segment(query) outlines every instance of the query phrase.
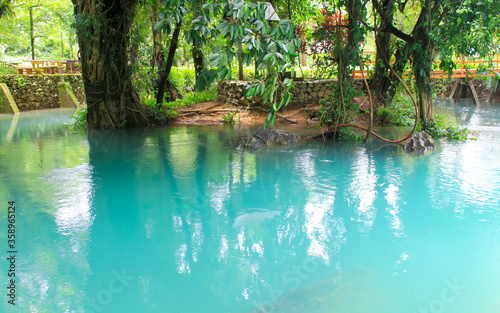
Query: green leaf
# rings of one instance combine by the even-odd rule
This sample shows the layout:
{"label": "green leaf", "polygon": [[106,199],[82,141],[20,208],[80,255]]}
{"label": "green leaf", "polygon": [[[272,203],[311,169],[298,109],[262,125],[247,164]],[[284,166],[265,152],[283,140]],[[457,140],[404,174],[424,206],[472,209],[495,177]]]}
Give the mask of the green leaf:
{"label": "green leaf", "polygon": [[289,52],[289,50],[287,46],[283,43],[280,43],[281,48],[287,53]]}
{"label": "green leaf", "polygon": [[271,52],[276,53],[276,44],[275,42],[271,42],[267,47],[268,52],[269,51],[273,51]]}
{"label": "green leaf", "polygon": [[265,55],[263,59],[263,61],[267,61],[273,54],[274,53],[269,53]]}
{"label": "green leaf", "polygon": [[250,98],[255,95],[256,88],[254,87],[256,86],[248,86],[246,91],[245,96],[248,98]]}

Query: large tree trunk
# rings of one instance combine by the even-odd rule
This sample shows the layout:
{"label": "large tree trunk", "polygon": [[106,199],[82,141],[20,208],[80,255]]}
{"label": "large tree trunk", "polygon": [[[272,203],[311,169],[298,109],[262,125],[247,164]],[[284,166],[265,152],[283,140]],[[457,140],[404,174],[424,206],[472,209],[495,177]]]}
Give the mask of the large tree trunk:
{"label": "large tree trunk", "polygon": [[[376,34],[376,60],[374,72],[373,74],[370,88],[377,96],[386,96],[392,84],[389,70],[390,66],[389,62],[392,54],[391,47],[391,40],[392,34],[389,32],[378,31]],[[394,4],[394,0],[384,0],[379,3],[374,0],[373,1],[378,9],[379,20],[379,29],[385,29],[388,25],[392,25],[395,7]]]}
{"label": "large tree trunk", "polygon": [[415,47],[419,47],[418,49],[414,49],[412,54],[413,58],[413,73],[415,77],[415,83],[418,94],[419,117],[423,121],[432,120],[433,118],[432,90],[430,76],[432,68],[432,49],[430,35],[432,27],[432,19],[431,8],[432,0],[425,0],[423,5],[422,10],[413,32],[415,40]]}
{"label": "large tree trunk", "polygon": [[[159,78],[157,86],[157,93],[156,100],[157,104],[163,103],[163,100],[166,93],[168,94],[168,97],[172,97],[173,89],[173,85],[168,79],[173,64],[175,53],[177,49],[180,32],[182,24],[182,20],[176,27],[173,33],[172,38],[169,49],[167,60],[164,68],[161,69],[159,73]],[[168,101],[172,101],[169,98]]]}
{"label": "large tree trunk", "polygon": [[129,31],[133,20],[137,0],[73,0],[78,39],[81,53],[82,70],[87,106],[87,119],[89,128],[112,129],[127,127],[143,126],[148,124],[147,108],[142,105],[132,85],[127,63],[127,47]]}
{"label": "large tree trunk", "polygon": [[346,6],[348,14],[348,21],[347,30],[348,28],[347,42],[343,52],[339,53],[339,65],[338,63],[339,80],[345,76],[348,66],[355,60],[359,53],[359,43],[363,40],[363,36],[359,25],[362,18],[361,13],[362,5],[361,0],[348,0]]}

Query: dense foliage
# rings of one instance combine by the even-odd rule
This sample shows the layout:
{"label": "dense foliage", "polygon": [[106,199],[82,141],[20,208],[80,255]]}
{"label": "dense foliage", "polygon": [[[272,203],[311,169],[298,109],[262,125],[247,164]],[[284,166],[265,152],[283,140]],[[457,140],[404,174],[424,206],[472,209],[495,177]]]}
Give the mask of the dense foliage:
{"label": "dense foliage", "polygon": [[31,59],[33,55],[38,59],[76,59],[78,52],[75,30],[73,26],[73,11],[71,2],[67,0],[15,0],[6,2],[9,8],[0,0],[1,6],[5,8],[0,25],[0,60],[11,59]]}
{"label": "dense foliage", "polygon": [[[272,4],[281,19],[270,21],[269,5],[258,1],[182,0],[73,0],[73,4],[67,0],[5,0],[0,2],[0,59],[71,59],[77,56],[76,30],[81,51],[88,98],[99,104],[100,111],[94,115],[91,108],[87,117],[92,120],[90,127],[115,127],[148,124],[142,119],[147,110],[137,102],[148,103],[149,109],[160,113],[166,103],[173,103],[192,92],[209,89],[214,80],[241,78],[254,80],[245,93],[247,97],[259,97],[271,107],[266,126],[275,123],[275,113],[292,100],[290,92],[298,66],[301,73],[312,73],[317,76],[338,78],[338,83],[332,86],[334,96],[322,102],[321,120],[326,126],[349,121],[358,109],[352,101],[355,94],[351,91],[350,71],[362,65],[363,53],[376,51],[376,64],[373,69],[371,87],[387,106],[379,111],[378,120],[394,120],[391,104],[406,69],[411,68],[422,123],[434,119],[432,107],[433,92],[430,76],[433,60],[440,60],[441,69],[451,72],[455,68],[456,54],[486,58],[497,52],[500,18],[500,3],[495,0],[418,0],[334,0],[317,2],[309,0],[273,0]],[[189,79],[179,79],[177,67],[195,69]],[[313,61],[305,62],[305,54],[313,54]],[[396,104],[394,110],[408,110]],[[407,124],[406,118],[395,123]],[[248,74],[250,66],[256,69]]]}

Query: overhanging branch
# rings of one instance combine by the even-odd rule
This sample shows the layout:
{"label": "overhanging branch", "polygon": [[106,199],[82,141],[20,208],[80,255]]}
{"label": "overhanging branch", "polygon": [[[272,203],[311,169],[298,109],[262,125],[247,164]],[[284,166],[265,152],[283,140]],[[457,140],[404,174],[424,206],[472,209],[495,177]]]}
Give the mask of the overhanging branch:
{"label": "overhanging branch", "polygon": [[413,42],[414,40],[414,38],[412,36],[405,33],[401,31],[395,27],[391,24],[392,25],[388,25],[381,30],[384,32],[389,32],[396,36],[397,37],[407,42]]}

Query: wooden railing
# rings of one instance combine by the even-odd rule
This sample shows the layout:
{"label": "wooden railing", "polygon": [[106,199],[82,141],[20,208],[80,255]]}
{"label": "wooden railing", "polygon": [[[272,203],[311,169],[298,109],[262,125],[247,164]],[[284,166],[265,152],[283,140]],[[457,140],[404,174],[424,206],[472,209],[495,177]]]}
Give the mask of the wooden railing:
{"label": "wooden railing", "polygon": [[[486,60],[467,58],[461,56],[454,61],[454,62],[457,67],[453,72],[451,78],[461,78],[478,76],[482,76],[493,75],[492,73],[479,69],[481,64],[493,63],[493,68],[489,70],[500,72],[500,54],[498,54],[491,60]],[[352,76],[355,79],[362,79],[363,77],[367,78],[371,75],[370,73],[375,67],[375,61],[366,61],[364,66],[370,69],[370,71],[365,70],[364,68],[363,73],[358,67],[353,71]],[[431,78],[448,78],[448,72],[440,70],[433,70],[431,73]],[[433,62],[433,68],[439,68],[439,62]],[[407,71],[404,75],[412,75],[411,71]],[[375,54],[368,54],[371,55]]]}

